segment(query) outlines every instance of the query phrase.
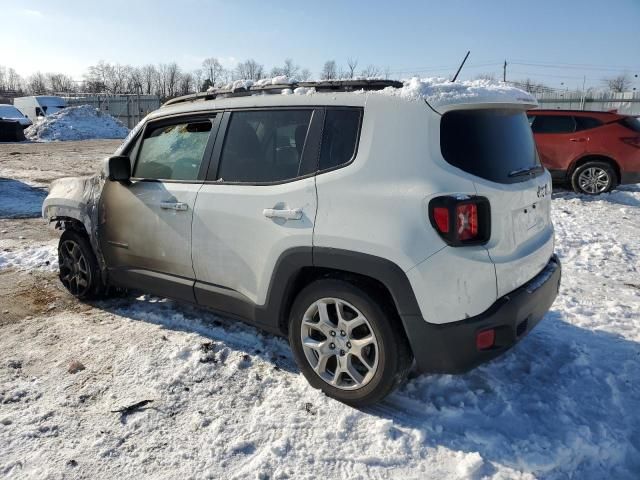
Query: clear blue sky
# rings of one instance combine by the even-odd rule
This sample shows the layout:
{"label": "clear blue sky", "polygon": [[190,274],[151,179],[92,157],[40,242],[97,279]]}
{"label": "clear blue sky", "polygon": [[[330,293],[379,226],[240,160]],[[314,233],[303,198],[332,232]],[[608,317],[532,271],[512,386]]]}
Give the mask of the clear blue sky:
{"label": "clear blue sky", "polygon": [[[405,77],[415,73],[425,76],[450,75],[468,48],[473,52],[461,78],[469,78],[481,73],[493,72],[501,78],[503,60],[508,60],[508,81],[530,77],[553,86],[581,87],[583,74],[587,76],[587,85],[599,85],[603,77],[626,71],[640,76],[640,0],[525,1],[359,1],[303,1],[159,0],[154,1],[124,0],[0,0],[2,23],[0,30],[0,64],[13,67],[25,76],[36,71],[63,71],[80,80],[87,67],[99,60],[134,65],[175,61],[188,70],[198,68],[203,58],[216,55],[228,68],[239,61],[252,57],[269,68],[288,57],[317,75],[326,59],[333,59],[344,65],[349,56],[358,58],[361,67],[371,64],[390,68],[394,76]],[[558,68],[517,64],[572,64]],[[635,85],[640,91],[640,78],[634,78]]]}

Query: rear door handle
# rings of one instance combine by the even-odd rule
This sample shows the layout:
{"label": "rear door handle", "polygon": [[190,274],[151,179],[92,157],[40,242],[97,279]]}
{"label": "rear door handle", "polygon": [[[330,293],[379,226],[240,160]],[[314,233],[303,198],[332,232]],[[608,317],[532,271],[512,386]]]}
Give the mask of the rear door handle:
{"label": "rear door handle", "polygon": [[302,217],[302,208],[290,209],[277,209],[269,208],[263,210],[263,215],[268,218],[281,218],[287,220],[300,220]]}
{"label": "rear door handle", "polygon": [[163,209],[169,209],[179,211],[184,211],[188,210],[188,205],[187,203],[179,202],[161,202],[160,207]]}
{"label": "rear door handle", "polygon": [[587,141],[587,139],[582,137],[580,138],[571,138],[570,141],[573,142],[583,142]]}

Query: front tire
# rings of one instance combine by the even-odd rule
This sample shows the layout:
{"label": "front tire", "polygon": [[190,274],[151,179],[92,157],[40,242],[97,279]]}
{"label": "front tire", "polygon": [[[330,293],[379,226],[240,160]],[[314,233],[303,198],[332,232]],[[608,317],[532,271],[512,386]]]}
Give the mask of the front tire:
{"label": "front tire", "polygon": [[329,396],[352,406],[360,407],[376,403],[390,393],[405,380],[413,359],[399,319],[393,318],[396,314],[387,306],[376,301],[368,291],[343,280],[324,279],[313,282],[299,293],[291,309],[289,328],[289,341],[297,364],[309,383],[315,388],[321,389]]}
{"label": "front tire", "polygon": [[59,269],[59,277],[61,282],[72,295],[81,300],[88,300],[101,298],[105,295],[106,291],[96,257],[86,235],[75,230],[67,229],[62,233],[58,247]]}
{"label": "front tire", "polygon": [[590,195],[596,195],[610,191],[617,185],[617,177],[615,172],[611,165],[605,162],[591,161],[577,167],[571,177],[571,183],[572,187],[575,192]]}

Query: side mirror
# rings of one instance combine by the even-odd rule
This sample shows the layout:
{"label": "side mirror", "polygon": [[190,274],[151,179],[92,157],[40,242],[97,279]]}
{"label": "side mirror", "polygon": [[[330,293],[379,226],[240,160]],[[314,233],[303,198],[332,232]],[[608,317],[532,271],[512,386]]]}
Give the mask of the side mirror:
{"label": "side mirror", "polygon": [[120,155],[116,155],[118,156],[113,156],[108,159],[109,180],[113,181],[124,182],[128,182],[131,176],[131,165],[130,160],[128,156]]}

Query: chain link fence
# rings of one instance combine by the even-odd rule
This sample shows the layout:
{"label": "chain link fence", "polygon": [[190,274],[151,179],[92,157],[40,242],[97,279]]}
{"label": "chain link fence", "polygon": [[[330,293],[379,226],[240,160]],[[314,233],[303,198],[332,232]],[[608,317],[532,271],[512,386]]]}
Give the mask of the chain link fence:
{"label": "chain link fence", "polygon": [[535,94],[538,101],[540,108],[551,109],[585,110],[606,111],[615,110],[619,113],[640,116],[640,92],[610,93],[600,93],[564,92],[542,92]]}

